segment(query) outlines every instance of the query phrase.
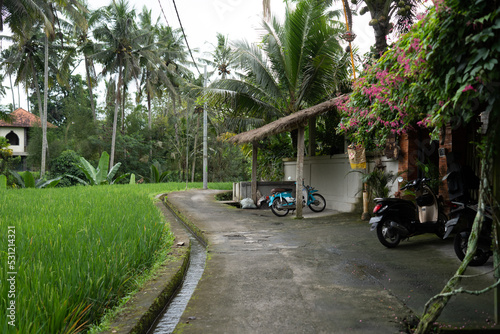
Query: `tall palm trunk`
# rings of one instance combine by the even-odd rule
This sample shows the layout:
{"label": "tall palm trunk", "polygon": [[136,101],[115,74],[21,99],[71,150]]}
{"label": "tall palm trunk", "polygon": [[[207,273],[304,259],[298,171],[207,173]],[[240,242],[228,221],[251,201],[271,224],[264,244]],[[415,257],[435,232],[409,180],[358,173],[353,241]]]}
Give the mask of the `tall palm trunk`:
{"label": "tall palm trunk", "polygon": [[16,110],[15,104],[16,106],[15,99],[15,95],[13,86],[12,81],[12,77],[10,73],[9,72],[9,77],[11,90],[13,103],[13,110]]}
{"label": "tall palm trunk", "polygon": [[120,93],[121,84],[122,76],[122,67],[120,63],[119,70],[118,82],[115,83],[116,87],[116,94],[115,98],[116,100],[113,121],[112,140],[111,147],[110,164],[110,168],[115,165],[114,164],[115,149],[116,143],[117,121],[118,117],[119,108],[121,100]]}
{"label": "tall palm trunk", "polygon": [[85,65],[87,78],[87,82],[89,91],[89,95],[91,107],[92,112],[93,120],[96,121],[95,104],[94,101],[93,92],[93,88],[91,74],[91,60],[87,57],[89,56],[85,56]]}
{"label": "tall palm trunk", "polygon": [[[125,118],[124,112],[125,108],[125,103],[127,88],[125,84],[126,83],[123,83],[123,87],[121,91],[122,93],[121,102],[118,103],[121,105],[121,133],[124,134]],[[124,79],[123,81],[125,81]]]}
{"label": "tall palm trunk", "polygon": [[149,153],[150,161],[152,158],[152,136],[151,132],[152,128],[151,109],[151,95],[149,91],[147,93],[148,117],[148,126],[149,134],[148,136],[150,149]]}
{"label": "tall palm trunk", "polygon": [[41,117],[42,129],[42,150],[41,163],[40,178],[45,174],[46,164],[46,158],[48,146],[47,139],[47,111],[48,89],[48,64],[49,46],[49,42],[48,37],[49,36],[45,35],[45,46],[44,69],[44,95],[43,108]]}

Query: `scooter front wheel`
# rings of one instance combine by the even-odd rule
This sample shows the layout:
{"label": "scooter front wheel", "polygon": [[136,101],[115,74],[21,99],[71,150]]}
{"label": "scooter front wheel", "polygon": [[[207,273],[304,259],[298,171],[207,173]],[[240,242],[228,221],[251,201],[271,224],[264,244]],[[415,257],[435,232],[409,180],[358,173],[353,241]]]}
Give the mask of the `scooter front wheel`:
{"label": "scooter front wheel", "polygon": [[438,220],[436,224],[437,224],[435,234],[442,240],[446,232],[446,223],[448,220],[447,216],[444,213],[440,212],[439,212],[438,216]]}
{"label": "scooter front wheel", "polygon": [[385,218],[377,224],[377,235],[380,242],[385,246],[389,248],[394,248],[400,243],[401,239],[401,235],[399,231],[392,225],[399,223],[393,219],[389,218]]}
{"label": "scooter front wheel", "polygon": [[321,195],[317,193],[316,193],[312,195],[314,199],[315,200],[308,205],[311,210],[315,212],[321,212],[325,209],[326,205],[326,201],[324,197]]}
{"label": "scooter front wheel", "polygon": [[[454,249],[457,256],[462,262],[467,252],[468,243],[471,231],[469,230],[463,230],[455,235],[454,242]],[[469,265],[474,266],[479,266],[483,265],[487,262],[490,257],[488,253],[477,247],[477,250],[469,264]]]}
{"label": "scooter front wheel", "polygon": [[281,197],[276,197],[278,198],[275,198],[271,206],[271,209],[273,213],[277,216],[282,217],[287,215],[289,211],[290,210],[285,207],[288,203],[285,199]]}

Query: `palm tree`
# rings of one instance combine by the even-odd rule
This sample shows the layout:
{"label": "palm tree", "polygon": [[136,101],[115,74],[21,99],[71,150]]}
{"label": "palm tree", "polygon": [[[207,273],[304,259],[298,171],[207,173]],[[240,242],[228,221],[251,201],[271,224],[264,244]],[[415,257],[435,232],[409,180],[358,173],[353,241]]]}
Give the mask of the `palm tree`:
{"label": "palm tree", "polygon": [[[5,0],[0,4],[0,8],[5,14],[5,21],[9,26],[14,35],[17,35],[20,40],[25,41],[30,40],[33,35],[24,33],[33,31],[33,27],[39,26],[43,27],[45,34],[44,49],[44,97],[43,108],[40,109],[40,115],[42,126],[42,152],[40,176],[43,176],[45,172],[47,144],[47,107],[49,55],[49,39],[54,37],[55,27],[59,22],[57,10],[62,10],[77,23],[83,22],[79,13],[84,10],[83,6],[76,0],[60,0],[55,2],[44,0]],[[36,73],[32,62],[32,76]],[[0,29],[3,29],[3,20],[0,23]],[[33,80],[38,85],[38,81]]]}
{"label": "palm tree", "polygon": [[138,58],[136,52],[140,47],[139,40],[144,36],[139,35],[135,20],[136,15],[134,10],[130,10],[128,1],[124,0],[120,0],[117,2],[115,1],[101,11],[101,22],[93,31],[94,37],[102,43],[98,47],[97,51],[93,56],[95,59],[103,64],[103,69],[102,74],[117,75],[116,85],[115,104],[112,142],[110,160],[110,166],[114,165],[116,135],[117,123],[117,117],[120,106],[122,109],[122,125],[123,123],[124,115],[122,95],[125,91],[128,79],[139,76],[139,67]]}
{"label": "palm tree", "polygon": [[212,75],[212,73],[217,72],[221,79],[226,79],[229,74],[233,71],[238,68],[238,59],[235,52],[229,45],[228,38],[220,33],[217,33],[217,45],[213,45],[213,51],[207,54],[212,58],[210,59],[202,59],[202,63],[203,62],[215,69],[214,72],[210,72],[209,75]]}
{"label": "palm tree", "polygon": [[168,65],[173,63],[176,58],[186,58],[182,53],[183,47],[182,40],[177,37],[178,33],[169,27],[162,27],[158,21],[154,25],[152,24],[151,11],[144,7],[143,12],[139,15],[140,21],[140,27],[144,34],[143,45],[140,55],[140,63],[142,70],[141,78],[138,90],[139,95],[146,94],[148,113],[148,128],[151,132],[152,119],[151,118],[151,103],[153,98],[162,96],[165,88],[172,96],[177,96],[177,89],[176,84],[173,79],[177,74]]}
{"label": "palm tree", "polygon": [[12,76],[15,72],[15,67],[19,65],[8,62],[14,52],[14,46],[10,46],[10,47],[6,49],[1,52],[1,56],[2,60],[0,64],[3,70],[4,74],[5,75],[9,77],[10,86],[12,97],[13,106],[13,110],[17,109],[16,108],[16,103],[15,99],[14,86],[12,80]]}
{"label": "palm tree", "polygon": [[97,82],[97,76],[95,70],[94,62],[92,56],[96,51],[94,42],[89,37],[89,31],[93,26],[97,24],[100,17],[101,12],[97,10],[97,11],[83,13],[87,23],[86,25],[82,26],[75,25],[74,34],[76,35],[79,51],[83,54],[86,74],[87,86],[89,91],[89,95],[93,119],[96,120],[96,115],[93,89]]}
{"label": "palm tree", "polygon": [[[287,6],[284,23],[280,24],[275,17],[269,22],[263,21],[263,27],[266,33],[260,45],[250,45],[244,41],[236,44],[242,67],[246,74],[242,79],[221,79],[212,85],[207,94],[212,103],[224,104],[230,99],[233,115],[259,118],[265,122],[269,122],[281,117],[292,114],[309,106],[313,106],[330,98],[343,86],[347,86],[349,81],[348,64],[348,56],[343,50],[339,42],[339,36],[342,30],[337,28],[327,16],[327,7],[324,2],[316,0],[307,0],[299,2],[294,10]],[[304,127],[300,126],[297,132],[298,158],[302,160]],[[302,171],[297,169],[297,184],[301,185]],[[301,206],[297,207],[297,216],[301,217]]]}
{"label": "palm tree", "polygon": [[[362,5],[364,4],[359,13],[362,15],[369,12],[372,18],[368,24],[373,28],[375,35],[375,48],[377,52],[377,57],[384,53],[388,46],[386,38],[393,29],[402,32],[407,31],[416,18],[416,12],[417,4],[422,1],[416,0],[401,0],[397,1],[391,0],[354,0],[354,4]],[[348,1],[346,1],[346,5],[348,8]],[[395,24],[391,22],[391,20],[395,22]]]}
{"label": "palm tree", "polygon": [[236,48],[243,71],[247,74],[241,79],[222,79],[212,84],[208,93],[212,102],[218,104],[226,102],[229,97],[232,101],[232,108],[235,115],[244,115],[248,117],[258,117],[267,123],[328,99],[343,85],[348,82],[347,57],[338,41],[341,30],[333,27],[324,14],[327,9],[320,2],[308,0],[298,3],[295,11],[287,7],[284,24],[279,23],[275,17],[271,23],[263,22],[263,27],[266,33],[260,45],[251,45],[244,41],[236,43]]}

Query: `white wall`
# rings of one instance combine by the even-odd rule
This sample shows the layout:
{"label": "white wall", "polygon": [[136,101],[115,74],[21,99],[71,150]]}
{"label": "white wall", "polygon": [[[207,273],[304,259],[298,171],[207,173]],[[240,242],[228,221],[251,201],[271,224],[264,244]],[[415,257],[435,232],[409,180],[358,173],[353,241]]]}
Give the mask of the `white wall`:
{"label": "white wall", "polygon": [[[339,155],[328,156],[304,157],[304,182],[314,187],[326,198],[328,208],[343,212],[353,212],[358,204],[358,209],[362,209],[362,191],[361,174],[353,171],[350,166],[347,154],[337,154]],[[295,181],[296,173],[296,161],[285,161],[284,166],[285,181],[290,178]],[[398,161],[387,160],[382,159],[387,171],[391,170],[396,174],[398,169]],[[397,189],[397,183],[395,183],[391,189],[391,196]],[[372,170],[374,163],[370,162],[368,165],[369,170]]]}
{"label": "white wall", "polygon": [[5,127],[0,127],[0,136],[5,137],[6,135],[12,131],[19,137],[19,145],[10,145],[9,148],[13,150],[13,155],[19,155],[15,153],[25,153],[25,145],[26,147],[25,138],[25,128]]}

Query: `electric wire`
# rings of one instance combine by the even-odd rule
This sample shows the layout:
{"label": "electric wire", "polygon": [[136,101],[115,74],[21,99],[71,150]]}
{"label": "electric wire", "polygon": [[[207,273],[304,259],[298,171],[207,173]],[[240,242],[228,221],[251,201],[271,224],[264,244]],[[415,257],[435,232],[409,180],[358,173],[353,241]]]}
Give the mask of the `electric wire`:
{"label": "electric wire", "polygon": [[161,2],[162,1],[158,0],[159,5],[164,18],[167,25],[168,26],[170,26],[170,24],[169,24],[163,8],[161,4]]}
{"label": "electric wire", "polygon": [[195,65],[196,69],[200,76],[201,76],[201,73],[195,61],[185,33],[177,8],[175,1],[176,0],[172,0],[177,16],[184,38],[187,47],[191,57],[194,65]]}

